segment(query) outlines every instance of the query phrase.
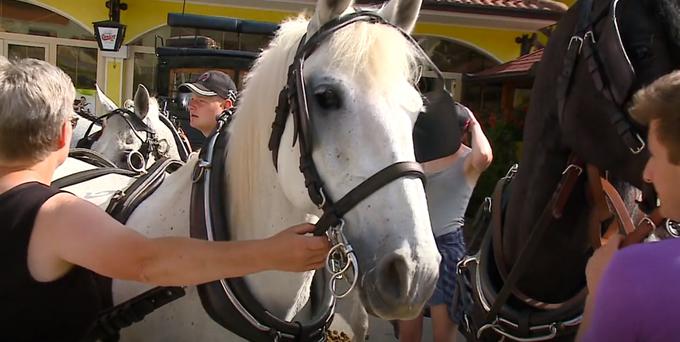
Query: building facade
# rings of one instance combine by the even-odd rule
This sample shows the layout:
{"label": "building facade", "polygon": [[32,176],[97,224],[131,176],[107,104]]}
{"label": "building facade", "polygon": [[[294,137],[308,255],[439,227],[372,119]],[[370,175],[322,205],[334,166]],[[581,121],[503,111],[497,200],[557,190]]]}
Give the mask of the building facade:
{"label": "building facade", "polygon": [[[93,22],[109,19],[109,12],[105,0],[0,0],[0,54],[12,58],[32,57],[49,61],[66,71],[72,78],[79,94],[77,101],[87,110],[95,111],[94,85],[98,84],[117,104],[131,97],[137,84],[144,84],[154,93],[156,70],[155,48],[171,36],[200,34],[213,38],[221,48],[257,51],[268,43],[260,36],[238,36],[222,32],[208,32],[186,31],[166,25],[167,13],[186,13],[219,16],[276,23],[303,11],[312,12],[315,0],[122,0],[128,8],[120,12],[120,22],[127,26],[123,47],[119,53],[107,53],[99,50],[93,34]],[[563,9],[546,0],[425,0],[414,35],[447,77],[452,92],[460,99],[462,74],[477,72],[519,57],[523,39],[556,22]],[[370,5],[381,1],[358,1]]]}

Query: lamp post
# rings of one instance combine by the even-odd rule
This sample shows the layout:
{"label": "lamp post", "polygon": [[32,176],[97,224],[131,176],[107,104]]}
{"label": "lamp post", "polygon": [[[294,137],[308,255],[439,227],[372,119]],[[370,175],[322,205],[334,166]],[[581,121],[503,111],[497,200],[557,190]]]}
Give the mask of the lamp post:
{"label": "lamp post", "polygon": [[106,2],[106,7],[109,8],[109,20],[93,22],[95,37],[99,47],[103,51],[110,51],[114,52],[119,50],[124,39],[126,26],[120,23],[120,11],[127,9],[127,3],[121,3],[120,0],[111,0]]}

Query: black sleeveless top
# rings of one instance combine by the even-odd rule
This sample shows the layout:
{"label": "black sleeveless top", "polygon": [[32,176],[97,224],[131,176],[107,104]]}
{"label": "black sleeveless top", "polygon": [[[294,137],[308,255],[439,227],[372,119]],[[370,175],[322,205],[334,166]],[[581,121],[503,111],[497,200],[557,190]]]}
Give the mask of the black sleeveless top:
{"label": "black sleeveless top", "polygon": [[3,274],[0,278],[0,341],[81,341],[94,322],[99,311],[108,304],[111,294],[102,294],[100,280],[93,272],[76,266],[59,279],[49,282],[38,282],[31,275],[28,269],[27,259],[28,245],[38,211],[45,202],[59,191],[37,182],[28,182],[20,185],[0,194],[0,270]]}

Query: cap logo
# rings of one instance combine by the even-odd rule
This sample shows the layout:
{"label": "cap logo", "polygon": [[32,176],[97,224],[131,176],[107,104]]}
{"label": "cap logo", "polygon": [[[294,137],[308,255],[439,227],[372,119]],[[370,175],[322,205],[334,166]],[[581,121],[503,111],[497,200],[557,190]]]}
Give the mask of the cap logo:
{"label": "cap logo", "polygon": [[210,76],[209,73],[205,73],[203,74],[199,77],[197,81],[200,82],[204,82],[208,80]]}

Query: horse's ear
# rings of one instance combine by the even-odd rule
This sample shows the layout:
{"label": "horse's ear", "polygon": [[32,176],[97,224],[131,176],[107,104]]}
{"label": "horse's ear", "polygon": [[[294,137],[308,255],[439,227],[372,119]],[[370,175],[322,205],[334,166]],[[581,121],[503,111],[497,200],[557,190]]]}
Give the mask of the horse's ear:
{"label": "horse's ear", "polygon": [[135,114],[141,118],[141,120],[145,118],[149,111],[149,107],[150,95],[146,87],[139,83],[137,90],[135,94],[134,101]]}
{"label": "horse's ear", "polygon": [[309,23],[307,31],[307,38],[311,37],[322,25],[338,17],[353,4],[353,0],[318,0],[314,15]]}
{"label": "horse's ear", "polygon": [[97,97],[104,109],[104,114],[111,112],[117,109],[118,109],[118,107],[111,99],[107,97],[97,84],[95,84],[96,88]]}
{"label": "horse's ear", "polygon": [[391,0],[382,8],[378,12],[384,19],[407,32],[410,33],[413,29],[416,23],[422,2],[422,0]]}

